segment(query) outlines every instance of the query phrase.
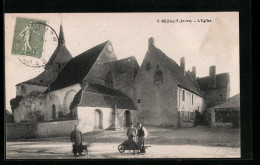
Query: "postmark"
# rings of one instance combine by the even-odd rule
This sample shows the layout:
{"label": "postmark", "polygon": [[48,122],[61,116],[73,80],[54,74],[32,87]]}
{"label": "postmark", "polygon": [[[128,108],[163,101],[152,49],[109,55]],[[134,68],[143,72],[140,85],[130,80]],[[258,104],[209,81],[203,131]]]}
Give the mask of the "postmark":
{"label": "postmark", "polygon": [[13,55],[17,55],[17,57],[21,63],[27,66],[36,68],[43,67],[44,67],[50,57],[51,54],[46,54],[45,50],[43,49],[49,46],[47,45],[56,45],[58,42],[58,36],[54,29],[50,26],[48,25],[46,20],[42,20],[26,18],[17,17],[16,19],[16,23],[14,33],[12,49],[12,53]]}

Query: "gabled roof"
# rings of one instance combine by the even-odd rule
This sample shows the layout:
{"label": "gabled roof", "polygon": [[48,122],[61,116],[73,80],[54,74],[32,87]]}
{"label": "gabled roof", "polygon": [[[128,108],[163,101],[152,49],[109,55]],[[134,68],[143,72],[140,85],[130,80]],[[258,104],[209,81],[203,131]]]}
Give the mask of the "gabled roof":
{"label": "gabled roof", "polygon": [[58,41],[58,45],[54,52],[53,53],[51,57],[45,66],[45,69],[47,69],[51,66],[56,63],[61,64],[65,64],[70,60],[72,59],[72,55],[70,53],[67,49],[65,45],[65,40],[64,36],[63,29],[62,25],[60,25],[60,31]]}
{"label": "gabled roof", "polygon": [[135,110],[137,109],[134,104],[131,98],[127,96],[121,92],[115,89],[108,88],[97,84],[89,83],[90,84],[86,87],[81,89],[75,96],[71,104],[70,109],[72,109],[77,106],[86,107],[101,107],[114,108],[116,104],[118,109],[126,109]]}
{"label": "gabled roof", "polygon": [[209,109],[218,109],[233,108],[240,108],[240,94],[238,94],[230,98],[225,102],[216,106],[215,106]]}
{"label": "gabled roof", "polygon": [[76,83],[80,83],[88,73],[106,45],[109,41],[107,41],[94,47],[86,51],[75,57],[68,62],[67,63],[58,76],[51,84],[50,87],[50,91],[58,90],[59,89],[76,84]]}
{"label": "gabled roof", "polygon": [[209,78],[210,78],[209,76],[200,78],[197,78],[196,81],[198,82],[199,86],[202,91],[212,89],[227,88],[229,84],[229,73],[223,73],[219,74],[216,74],[216,86],[215,88],[211,88],[208,86],[209,82]]}
{"label": "gabled roof", "polygon": [[156,54],[161,56],[163,61],[168,68],[172,75],[175,79],[177,82],[178,86],[180,86],[200,96],[203,96],[197,84],[190,76],[185,70],[185,77],[183,73],[183,71],[180,67],[175,61],[170,58],[159,49],[157,48],[153,45],[151,45],[150,48],[152,51],[156,51],[158,53]]}

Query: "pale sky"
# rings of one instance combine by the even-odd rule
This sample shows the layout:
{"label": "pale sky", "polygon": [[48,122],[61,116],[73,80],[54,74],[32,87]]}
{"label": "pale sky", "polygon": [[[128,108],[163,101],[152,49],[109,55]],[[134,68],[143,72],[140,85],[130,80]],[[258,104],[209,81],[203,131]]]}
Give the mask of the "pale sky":
{"label": "pale sky", "polygon": [[[16,90],[15,85],[19,83],[30,79],[36,76],[43,71],[43,67],[37,69],[26,66],[19,61],[18,56],[11,53],[16,17],[44,20],[59,34],[59,27],[62,19],[62,22],[67,48],[74,57],[94,46],[109,40],[111,41],[118,59],[135,56],[140,66],[146,53],[148,45],[148,38],[154,37],[155,41],[155,46],[160,49],[168,56],[174,60],[179,64],[181,57],[185,57],[186,66],[186,70],[191,70],[192,66],[196,66],[197,77],[209,76],[209,66],[216,65],[216,74],[229,72],[230,76],[231,92],[230,97],[240,92],[239,67],[239,12],[198,12],[196,13],[77,13],[29,14],[5,14],[5,67],[6,97],[6,109],[11,110],[9,101],[16,96]],[[44,44],[45,58],[49,58],[57,45],[57,42],[51,40],[48,34],[45,34],[47,39]],[[177,20],[192,20],[198,22],[170,23],[157,23],[157,20]],[[207,19],[212,21],[204,23],[196,21],[199,19]]]}

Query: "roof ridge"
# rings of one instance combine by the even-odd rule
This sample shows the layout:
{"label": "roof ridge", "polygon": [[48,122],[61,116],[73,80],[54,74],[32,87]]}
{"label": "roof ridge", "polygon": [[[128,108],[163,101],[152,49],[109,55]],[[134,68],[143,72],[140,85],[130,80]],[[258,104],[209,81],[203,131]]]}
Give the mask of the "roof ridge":
{"label": "roof ridge", "polygon": [[49,85],[53,88],[50,89],[51,91],[60,89],[78,83],[82,82],[82,81],[89,72],[98,58],[99,56],[104,50],[106,46],[110,41],[108,40],[89,49],[81,53],[73,58],[69,61],[67,63],[62,69],[55,80]]}
{"label": "roof ridge", "polygon": [[[179,85],[189,89],[190,90],[195,93],[202,96],[202,93],[200,92],[200,88],[198,88],[198,84],[197,86],[195,82],[194,82],[190,76],[186,70],[185,72],[185,76],[182,74],[180,78],[176,78],[177,75],[174,74],[172,70],[172,69],[176,70],[177,68],[177,73],[182,72],[182,70],[179,65],[178,65],[176,61],[175,61],[171,58],[168,56],[158,48],[156,48],[153,44],[153,48],[155,49],[159,52],[158,54],[162,56],[164,61],[166,62],[167,66],[166,66],[169,70],[172,76],[175,77],[176,81]],[[190,87],[190,85],[185,81],[191,81],[191,82],[194,86],[195,87]],[[170,68],[170,67],[174,67],[175,68]],[[181,85],[184,84],[185,86]],[[196,88],[194,89],[191,88]],[[186,75],[188,74],[188,76]],[[175,67],[176,66],[178,67]]]}

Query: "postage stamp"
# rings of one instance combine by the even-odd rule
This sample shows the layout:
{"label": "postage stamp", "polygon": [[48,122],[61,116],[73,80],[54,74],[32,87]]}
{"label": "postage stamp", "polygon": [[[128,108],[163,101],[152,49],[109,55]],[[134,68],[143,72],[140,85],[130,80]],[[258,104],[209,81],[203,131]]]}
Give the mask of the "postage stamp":
{"label": "postage stamp", "polygon": [[44,41],[45,32],[45,28],[44,24],[46,24],[46,20],[40,20],[23,18],[17,17],[16,19],[16,23],[15,27],[14,34],[12,49],[12,54],[19,55],[29,56],[37,58],[41,58],[42,56]]}

